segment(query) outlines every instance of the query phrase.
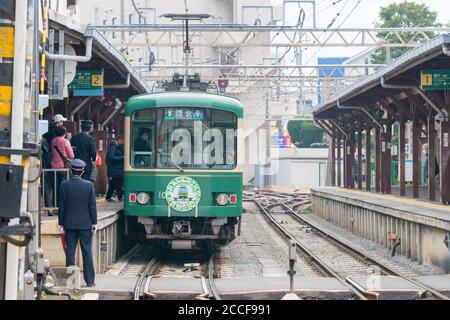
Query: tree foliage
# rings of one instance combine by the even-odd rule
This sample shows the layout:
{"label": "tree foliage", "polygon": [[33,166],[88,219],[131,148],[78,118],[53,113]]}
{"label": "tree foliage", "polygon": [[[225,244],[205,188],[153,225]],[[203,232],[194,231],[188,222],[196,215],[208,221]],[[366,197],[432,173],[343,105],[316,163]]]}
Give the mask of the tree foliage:
{"label": "tree foliage", "polygon": [[313,143],[318,143],[323,141],[323,131],[320,129],[314,126],[311,120],[290,120],[288,123],[287,128],[290,135],[293,143],[298,147],[307,148]]}
{"label": "tree foliage", "polygon": [[[379,13],[379,21],[375,21],[375,27],[390,28],[401,28],[428,27],[437,26],[436,20],[437,16],[437,12],[431,10],[427,5],[419,3],[405,1],[400,3],[394,3],[382,8]],[[383,64],[390,61],[386,61],[386,49],[378,49],[372,56],[372,63]],[[426,41],[426,37],[419,33],[414,39],[414,33],[405,32],[401,34],[403,39],[415,43],[422,43]],[[384,33],[378,33],[378,37],[390,43],[399,43],[401,42],[395,34],[383,32]],[[391,59],[394,60],[408,50],[408,48],[391,48]],[[431,38],[436,35],[432,32],[426,32],[426,35]]]}

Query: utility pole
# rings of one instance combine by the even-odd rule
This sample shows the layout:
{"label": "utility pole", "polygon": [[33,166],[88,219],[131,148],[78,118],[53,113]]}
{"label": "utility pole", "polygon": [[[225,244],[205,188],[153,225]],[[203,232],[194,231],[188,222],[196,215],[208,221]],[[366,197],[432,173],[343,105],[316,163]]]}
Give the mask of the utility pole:
{"label": "utility pole", "polygon": [[[38,51],[39,37],[38,22],[39,14],[38,1],[18,0],[6,0],[2,2],[3,9],[0,19],[12,22],[0,30],[2,39],[6,39],[3,45],[8,50],[0,52],[0,64],[6,63],[12,66],[12,72],[8,75],[10,79],[3,79],[6,88],[11,94],[11,100],[4,100],[4,111],[0,118],[0,123],[3,132],[0,136],[0,162],[3,167],[8,166],[9,173],[17,182],[15,194],[21,194],[15,200],[2,198],[0,202],[11,201],[12,206],[16,206],[17,210],[9,212],[0,211],[0,228],[2,232],[0,239],[0,299],[15,300],[24,298],[24,276],[25,270],[33,267],[26,262],[32,260],[27,259],[26,254],[32,257],[37,250],[38,242],[31,236],[39,220],[38,200],[39,196],[38,181],[38,139],[39,109],[37,105],[39,98],[39,78]],[[28,228],[27,232],[18,231],[24,226]],[[28,245],[28,253],[24,250]],[[26,236],[24,241],[20,236]]]}
{"label": "utility pole", "polygon": [[271,185],[271,163],[270,159],[271,155],[271,123],[269,117],[269,92],[266,92],[265,118],[266,138],[266,151],[265,162],[264,166],[265,170],[262,171],[264,176],[263,175],[264,187],[266,189],[270,189]]}

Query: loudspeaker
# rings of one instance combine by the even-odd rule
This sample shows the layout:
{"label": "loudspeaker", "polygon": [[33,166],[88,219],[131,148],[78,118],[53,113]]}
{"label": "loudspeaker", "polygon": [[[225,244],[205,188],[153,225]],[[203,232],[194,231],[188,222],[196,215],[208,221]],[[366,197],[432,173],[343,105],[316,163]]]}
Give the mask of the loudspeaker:
{"label": "loudspeaker", "polygon": [[20,208],[22,192],[22,185],[24,168],[22,166],[10,164],[0,164],[0,217],[5,218],[16,218],[20,216]]}

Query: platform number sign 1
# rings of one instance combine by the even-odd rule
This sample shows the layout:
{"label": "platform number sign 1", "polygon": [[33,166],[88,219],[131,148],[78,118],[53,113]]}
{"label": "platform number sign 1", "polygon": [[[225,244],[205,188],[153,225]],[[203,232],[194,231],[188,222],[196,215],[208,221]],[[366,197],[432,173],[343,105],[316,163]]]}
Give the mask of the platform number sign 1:
{"label": "platform number sign 1", "polygon": [[426,90],[443,90],[450,89],[450,70],[445,70],[441,69],[439,70],[422,70],[420,79],[421,89]]}

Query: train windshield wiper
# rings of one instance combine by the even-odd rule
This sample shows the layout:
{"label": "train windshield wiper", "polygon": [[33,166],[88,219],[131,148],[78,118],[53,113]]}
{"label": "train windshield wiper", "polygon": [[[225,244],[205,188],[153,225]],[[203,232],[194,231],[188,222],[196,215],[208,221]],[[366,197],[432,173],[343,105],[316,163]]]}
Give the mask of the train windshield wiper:
{"label": "train windshield wiper", "polygon": [[171,159],[169,158],[171,163],[178,168],[180,172],[184,172],[184,169],[176,163]]}

